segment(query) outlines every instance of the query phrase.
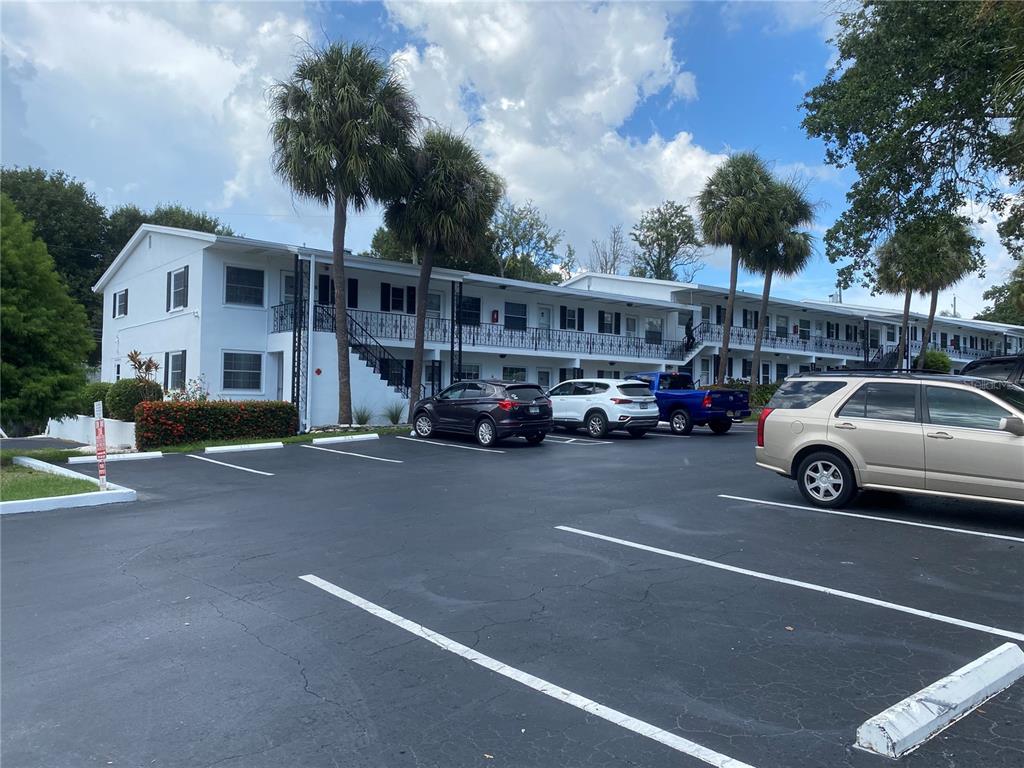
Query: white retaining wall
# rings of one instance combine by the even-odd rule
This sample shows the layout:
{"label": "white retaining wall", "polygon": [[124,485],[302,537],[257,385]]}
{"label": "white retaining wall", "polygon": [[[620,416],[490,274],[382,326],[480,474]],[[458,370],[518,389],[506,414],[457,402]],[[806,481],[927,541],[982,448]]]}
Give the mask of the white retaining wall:
{"label": "white retaining wall", "polygon": [[[64,439],[95,446],[95,420],[92,416],[78,415],[59,420],[49,419],[45,433],[48,437]],[[106,441],[108,448],[123,447],[135,449],[135,423],[105,418]]]}

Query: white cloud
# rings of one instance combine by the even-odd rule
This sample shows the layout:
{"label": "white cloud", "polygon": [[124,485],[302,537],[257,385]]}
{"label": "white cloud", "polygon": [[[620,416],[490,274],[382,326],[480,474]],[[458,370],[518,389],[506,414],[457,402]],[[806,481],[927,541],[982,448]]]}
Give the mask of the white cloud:
{"label": "white cloud", "polygon": [[791,77],[792,81],[797,84],[801,89],[806,88],[807,82],[807,76],[805,70],[800,70],[793,73]]}

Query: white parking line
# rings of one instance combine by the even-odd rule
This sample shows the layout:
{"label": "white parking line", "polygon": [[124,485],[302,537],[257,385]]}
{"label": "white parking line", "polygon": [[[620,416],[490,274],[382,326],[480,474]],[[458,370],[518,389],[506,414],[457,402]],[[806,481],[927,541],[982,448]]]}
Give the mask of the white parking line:
{"label": "white parking line", "polygon": [[769,574],[705,559],[584,530],[558,525],[556,529],[633,548],[747,576],[797,587],[901,612],[1014,640],[1024,641],[1024,633],[994,627],[918,609],[828,587]]}
{"label": "white parking line", "polygon": [[719,498],[748,502],[763,505],[780,507],[825,514],[864,519],[884,523],[889,523],[983,537],[1024,543],[1024,538],[1005,535],[917,522],[843,511],[823,509],[814,507],[723,494],[719,494]]}
{"label": "white parking line", "polygon": [[224,462],[197,455],[187,454],[188,457],[199,460],[251,473],[266,476],[273,476],[273,473],[252,469]]}
{"label": "white parking line", "polygon": [[332,453],[390,463],[404,463],[403,461],[373,456],[341,450],[326,448],[320,446],[308,445],[303,444],[301,447]]}
{"label": "white parking line", "polygon": [[501,450],[489,449],[462,445],[451,443],[446,443],[420,438],[415,438],[400,436],[396,436],[397,439],[423,444],[427,444],[481,452],[498,453],[505,453]]}
{"label": "white parking line", "polygon": [[549,441],[561,444],[588,445],[605,445],[612,444],[612,441],[601,441],[592,439],[572,438],[568,438],[560,436],[557,437],[549,435],[546,439]]}
{"label": "white parking line", "polygon": [[754,768],[749,765],[611,708],[492,658],[358,596],[332,583],[310,574],[298,578],[445,650],[550,697],[608,721],[623,728],[656,741],[717,768]]}

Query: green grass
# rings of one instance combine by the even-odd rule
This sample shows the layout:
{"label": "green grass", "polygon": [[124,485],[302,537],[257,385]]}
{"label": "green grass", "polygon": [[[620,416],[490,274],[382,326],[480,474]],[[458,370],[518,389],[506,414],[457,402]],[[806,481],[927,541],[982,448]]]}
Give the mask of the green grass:
{"label": "green grass", "polygon": [[65,477],[37,471],[21,466],[9,465],[0,470],[0,501],[11,501],[49,497],[97,491],[98,487],[89,481]]}
{"label": "green grass", "polygon": [[24,456],[55,464],[65,463],[68,457],[83,455],[80,451],[73,449],[42,448],[44,449],[6,449],[0,450],[0,465],[5,466],[11,466],[13,457],[18,456]]}
{"label": "green grass", "polygon": [[346,436],[375,433],[383,435],[394,434],[404,434],[410,431],[408,427],[369,427],[340,431],[311,433],[274,438],[225,440],[221,440],[180,444],[150,449],[157,450],[167,453],[187,453],[200,452],[207,447],[274,442],[282,442],[286,444],[308,443],[315,439],[338,436]]}

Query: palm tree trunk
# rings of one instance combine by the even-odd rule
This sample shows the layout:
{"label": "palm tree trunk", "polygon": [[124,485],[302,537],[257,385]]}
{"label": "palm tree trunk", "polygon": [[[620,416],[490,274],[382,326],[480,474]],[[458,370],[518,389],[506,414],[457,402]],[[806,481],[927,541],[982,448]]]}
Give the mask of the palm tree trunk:
{"label": "palm tree trunk", "polygon": [[428,294],[434,256],[433,248],[425,248],[420,263],[420,270],[418,282],[415,324],[414,354],[412,370],[412,380],[410,386],[409,423],[413,421],[413,408],[420,397],[425,339],[425,325]]}
{"label": "palm tree trunk", "polygon": [[332,244],[333,248],[332,273],[335,285],[335,332],[337,352],[338,384],[338,424],[352,424],[351,386],[350,377],[349,336],[347,318],[347,306],[344,250],[347,219],[347,197],[339,190],[335,197],[334,220]]}
{"label": "palm tree trunk", "polygon": [[739,255],[738,246],[733,245],[731,249],[730,284],[725,317],[723,325],[722,340],[720,347],[720,357],[716,382],[721,385],[725,383],[728,361],[728,355],[732,321],[738,277]]}
{"label": "palm tree trunk", "polygon": [[930,342],[937,306],[939,289],[933,289],[932,294],[928,319],[922,342],[922,348],[917,367],[923,370],[925,367],[925,352]]}
{"label": "palm tree trunk", "polygon": [[904,360],[909,344],[909,314],[912,295],[912,291],[908,289],[906,292],[904,304],[901,331],[901,335],[898,346],[897,363],[896,369],[901,369],[904,365]]}
{"label": "palm tree trunk", "polygon": [[750,398],[752,399],[760,378],[761,352],[762,342],[767,325],[767,310],[770,291],[773,275],[773,270],[769,268],[766,272],[761,302],[759,319],[752,360],[751,382],[749,390]]}

